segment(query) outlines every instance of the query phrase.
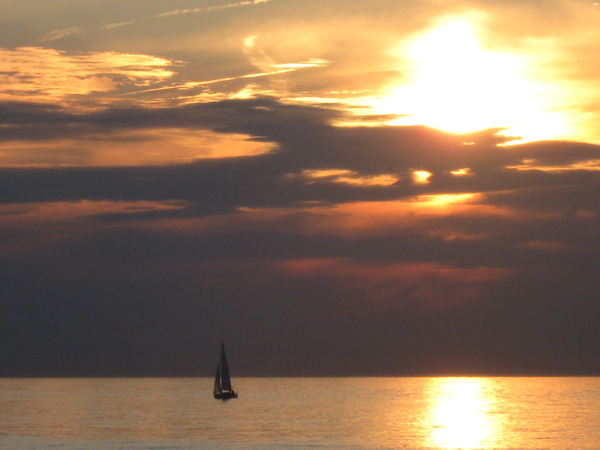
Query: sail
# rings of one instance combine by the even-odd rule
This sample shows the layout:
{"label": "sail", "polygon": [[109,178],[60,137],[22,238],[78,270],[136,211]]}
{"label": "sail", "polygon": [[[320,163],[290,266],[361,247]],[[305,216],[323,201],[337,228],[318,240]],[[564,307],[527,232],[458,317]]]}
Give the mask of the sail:
{"label": "sail", "polygon": [[222,342],[221,353],[215,376],[214,389],[214,397],[217,399],[222,399],[224,400],[232,398],[237,398],[238,394],[232,389],[229,370],[227,360],[223,343]]}
{"label": "sail", "polygon": [[220,394],[222,393],[221,384],[221,360],[220,358],[216,373],[214,385],[214,393],[215,395]]}
{"label": "sail", "polygon": [[230,377],[229,370],[223,343],[222,342],[221,357],[220,361],[221,381],[221,390],[226,392],[230,392],[232,390]]}

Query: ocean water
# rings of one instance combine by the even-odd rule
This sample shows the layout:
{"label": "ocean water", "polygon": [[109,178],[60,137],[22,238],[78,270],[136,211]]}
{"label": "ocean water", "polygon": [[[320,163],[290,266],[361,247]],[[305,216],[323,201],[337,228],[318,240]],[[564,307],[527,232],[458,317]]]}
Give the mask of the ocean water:
{"label": "ocean water", "polygon": [[351,450],[394,449],[430,450],[435,449],[600,449],[600,378],[440,377],[413,378],[237,378],[233,386],[241,393],[238,399],[219,401],[212,398],[212,380],[207,378],[75,379],[0,379],[0,450],[126,450],[270,450],[347,449]]}

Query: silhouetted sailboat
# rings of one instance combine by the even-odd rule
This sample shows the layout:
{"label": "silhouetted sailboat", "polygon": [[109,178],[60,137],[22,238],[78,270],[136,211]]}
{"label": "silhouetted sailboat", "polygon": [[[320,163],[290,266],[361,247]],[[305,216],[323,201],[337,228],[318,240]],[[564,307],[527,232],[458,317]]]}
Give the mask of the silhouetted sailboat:
{"label": "silhouetted sailboat", "polygon": [[224,347],[222,342],[221,349],[221,354],[216,373],[214,387],[214,398],[224,400],[238,397],[238,394],[232,389],[229,370]]}

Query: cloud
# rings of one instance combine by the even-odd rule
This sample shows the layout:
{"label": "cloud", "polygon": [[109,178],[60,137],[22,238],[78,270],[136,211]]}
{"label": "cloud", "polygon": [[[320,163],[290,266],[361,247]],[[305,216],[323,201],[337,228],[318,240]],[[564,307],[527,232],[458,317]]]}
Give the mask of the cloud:
{"label": "cloud", "polygon": [[270,2],[274,0],[249,0],[221,5],[173,10],[138,19],[129,21],[112,23],[101,26],[101,29],[112,29],[130,25],[141,22],[158,19],[169,18],[175,16],[191,14],[208,13],[214,11],[224,10],[249,6],[261,3]]}
{"label": "cloud", "polygon": [[64,29],[56,30],[46,34],[41,38],[41,42],[48,42],[56,40],[66,36],[77,34],[81,32],[81,28],[75,26]]}
{"label": "cloud", "polygon": [[[199,87],[207,87],[211,85],[238,80],[254,79],[259,78],[287,74],[300,69],[320,67],[324,66],[329,62],[314,58],[306,61],[291,63],[278,64],[273,62],[262,65],[266,72],[253,73],[236,76],[208,80],[196,81],[190,81],[183,84],[178,84],[131,92],[130,95],[136,95],[148,93],[175,90],[190,90]],[[244,96],[244,89],[237,94],[237,96]],[[250,92],[253,94],[260,93],[260,89],[258,92]],[[205,97],[203,94],[199,97]]]}
{"label": "cloud", "polygon": [[[535,179],[542,183],[573,177],[594,176],[595,167],[589,163],[598,159],[598,145],[554,142],[499,146],[505,138],[495,136],[497,130],[463,134],[453,134],[419,126],[393,127],[336,127],[331,123],[343,117],[344,113],[332,109],[284,104],[273,98],[265,97],[254,99],[228,100],[170,108],[121,107],[95,112],[74,114],[63,108],[9,103],[0,108],[0,115],[9,127],[4,140],[58,139],[75,138],[102,132],[107,136],[124,132],[176,128],[246,135],[258,140],[277,144],[279,151],[255,159],[277,162],[283,174],[300,174],[306,170],[350,170],[361,176],[398,175],[401,185],[413,186],[413,171],[426,171],[432,174],[421,188],[425,191],[439,189],[444,183],[451,189],[482,188],[485,182],[490,190],[496,183]],[[454,175],[457,170],[468,171],[468,176]],[[539,170],[553,165],[564,170]],[[589,164],[582,169],[578,164]]]}
{"label": "cloud", "polygon": [[0,49],[0,57],[5,61],[4,70],[0,79],[1,101],[56,102],[94,93],[114,91],[124,85],[133,85],[144,86],[150,83],[163,80],[174,74],[169,68],[174,63],[164,58],[145,55],[110,52],[104,52],[70,55],[60,51],[46,48],[30,47],[12,50]]}

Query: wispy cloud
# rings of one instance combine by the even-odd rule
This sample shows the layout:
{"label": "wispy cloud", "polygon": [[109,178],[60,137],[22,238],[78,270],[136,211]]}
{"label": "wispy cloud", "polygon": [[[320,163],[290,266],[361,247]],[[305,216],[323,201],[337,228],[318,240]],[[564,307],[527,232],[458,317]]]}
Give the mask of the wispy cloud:
{"label": "wispy cloud", "polygon": [[201,86],[207,86],[213,84],[244,79],[260,78],[268,76],[277,75],[293,72],[299,69],[324,66],[328,63],[326,60],[318,59],[311,59],[303,62],[284,64],[273,64],[271,68],[274,70],[268,70],[270,71],[247,74],[237,76],[198,81],[192,81],[180,84],[150,89],[128,93],[128,95],[143,93],[171,90],[181,90],[192,89]]}
{"label": "wispy cloud", "polygon": [[77,26],[73,26],[65,29],[58,29],[46,34],[41,38],[41,42],[48,42],[60,39],[66,36],[77,34],[81,32],[81,28]]}
{"label": "wispy cloud", "polygon": [[152,18],[157,18],[166,17],[174,15],[196,13],[207,12],[219,10],[229,9],[241,7],[248,6],[260,3],[265,3],[274,0],[248,0],[246,1],[206,7],[201,7],[188,9],[176,10],[159,14],[151,17]]}
{"label": "wispy cloud", "polygon": [[136,22],[135,20],[131,20],[133,21],[128,21],[112,23],[101,26],[100,29],[104,30],[105,29],[109,29],[118,28],[124,26],[130,25]]}
{"label": "wispy cloud", "polygon": [[274,0],[249,0],[240,2],[232,3],[221,5],[174,10],[130,21],[107,24],[101,27],[101,29],[111,29],[130,25],[136,23],[156,19],[160,19],[180,15],[205,13],[215,11],[236,8],[249,6],[261,3],[269,2]]}
{"label": "wispy cloud", "polygon": [[165,86],[131,93],[130,94],[154,92],[170,90],[185,90],[213,84],[238,80],[258,78],[288,73],[296,71],[300,69],[322,67],[330,63],[328,60],[316,58],[310,58],[304,61],[300,61],[288,63],[278,63],[271,58],[265,51],[258,47],[256,43],[258,35],[254,35],[245,38],[243,42],[244,49],[244,53],[252,65],[261,70],[261,72],[246,74],[237,76],[227,77],[198,81],[191,81],[184,83],[169,86]]}
{"label": "wispy cloud", "polygon": [[[99,27],[99,29],[104,30],[113,29],[122,27],[145,21],[165,18],[180,15],[206,13],[215,11],[250,6],[261,3],[266,3],[274,0],[249,0],[245,1],[221,5],[174,10],[129,21],[117,22],[106,24]],[[73,26],[63,29],[57,29],[43,35],[39,42],[51,42],[72,35],[81,33],[85,30],[79,26]]]}

